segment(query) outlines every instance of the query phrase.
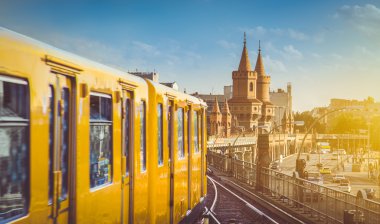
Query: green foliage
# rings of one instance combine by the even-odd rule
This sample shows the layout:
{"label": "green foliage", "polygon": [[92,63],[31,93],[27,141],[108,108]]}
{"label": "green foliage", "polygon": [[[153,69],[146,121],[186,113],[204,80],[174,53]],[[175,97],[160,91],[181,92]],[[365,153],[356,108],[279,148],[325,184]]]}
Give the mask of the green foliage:
{"label": "green foliage", "polygon": [[376,116],[372,118],[370,124],[370,141],[373,149],[380,149],[380,116]]}
{"label": "green foliage", "polygon": [[[304,123],[305,123],[303,127],[297,127],[295,126],[296,130],[298,128],[301,132],[305,132],[313,123],[317,118],[312,117],[311,113],[309,111],[305,111],[301,113],[298,113],[300,112],[295,113],[294,118],[295,121],[304,121]],[[326,126],[322,123],[319,121],[314,127],[315,132],[320,133],[325,133],[326,129]]]}
{"label": "green foliage", "polygon": [[339,134],[352,133],[357,130],[362,129],[367,129],[367,123],[363,116],[355,116],[351,113],[347,112],[345,113],[341,113],[337,116],[330,119],[329,120],[329,125],[330,127],[328,131],[331,133]]}
{"label": "green foliage", "polygon": [[[370,144],[372,149],[380,149],[380,116],[375,116],[369,119],[368,122],[366,117],[359,115],[355,116],[354,114],[348,112],[346,113],[342,113],[335,117],[329,120],[329,124],[330,126],[328,130],[329,133],[341,134],[350,133],[354,133],[358,134],[360,130],[366,130],[370,129]],[[366,134],[365,132],[360,134]]]}

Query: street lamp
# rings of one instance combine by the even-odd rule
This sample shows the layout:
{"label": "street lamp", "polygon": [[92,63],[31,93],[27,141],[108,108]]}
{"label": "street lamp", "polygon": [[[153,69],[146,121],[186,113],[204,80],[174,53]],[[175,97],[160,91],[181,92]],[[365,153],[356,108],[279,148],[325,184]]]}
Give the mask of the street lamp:
{"label": "street lamp", "polygon": [[301,144],[300,149],[299,147],[296,161],[296,172],[298,172],[299,176],[303,178],[303,172],[306,165],[306,161],[302,160],[300,160],[300,155],[306,138],[311,131],[317,123],[328,115],[332,113],[346,109],[343,107],[344,108],[340,108],[327,112],[319,117],[318,119],[314,120],[314,121],[308,129],[303,138]]}

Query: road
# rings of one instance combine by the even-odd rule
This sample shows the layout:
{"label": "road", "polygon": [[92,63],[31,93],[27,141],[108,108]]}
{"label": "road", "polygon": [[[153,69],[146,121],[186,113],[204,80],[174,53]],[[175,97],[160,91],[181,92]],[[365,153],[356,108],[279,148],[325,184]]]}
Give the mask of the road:
{"label": "road", "polygon": [[[302,153],[300,157],[306,160],[308,154],[310,159],[306,161],[306,166],[305,170],[309,172],[319,172],[319,168],[316,166],[320,161],[323,165],[323,167],[327,167],[332,170],[332,174],[323,174],[324,186],[333,188],[338,190],[338,184],[332,182],[332,178],[334,174],[343,174],[350,180],[351,186],[351,194],[356,195],[360,189],[368,188],[372,188],[376,190],[376,197],[380,199],[380,187],[375,181],[368,178],[368,173],[366,167],[360,172],[352,172],[351,170],[352,164],[346,161],[351,161],[351,155],[341,155],[339,159],[334,158],[333,153],[321,154],[310,154]],[[280,163],[280,167],[282,172],[288,175],[292,175],[295,168],[296,161],[297,155],[292,155],[284,158]],[[344,171],[341,165],[343,160],[344,162]]]}

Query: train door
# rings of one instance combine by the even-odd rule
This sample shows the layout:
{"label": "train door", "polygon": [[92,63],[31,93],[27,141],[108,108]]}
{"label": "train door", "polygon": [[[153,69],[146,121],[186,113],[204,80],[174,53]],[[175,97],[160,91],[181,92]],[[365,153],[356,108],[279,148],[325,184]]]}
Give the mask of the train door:
{"label": "train door", "polygon": [[199,116],[200,123],[198,126],[201,129],[199,130],[201,134],[199,139],[201,148],[201,197],[204,197],[205,189],[204,189],[206,182],[205,184],[206,176],[206,170],[204,169],[207,169],[205,160],[207,155],[207,150],[205,140],[205,135],[204,131],[205,131],[204,126],[206,122],[205,121],[205,109],[201,109],[203,110],[200,110],[200,115],[196,115]]}
{"label": "train door", "polygon": [[49,141],[51,145],[49,156],[49,196],[51,207],[53,223],[71,223],[70,218],[73,214],[68,213],[74,210],[72,209],[74,205],[72,198],[74,187],[70,187],[74,185],[74,162],[73,158],[74,154],[74,131],[75,125],[74,121],[75,115],[74,99],[75,99],[74,79],[64,75],[54,74],[55,77],[50,86],[50,97],[51,101],[50,106],[50,134]]}
{"label": "train door", "polygon": [[188,142],[187,146],[188,152],[188,191],[188,210],[192,209],[191,208],[191,201],[192,181],[191,183],[192,175],[192,151],[191,147],[192,145],[191,141],[192,141],[191,121],[192,121],[191,116],[192,118],[191,111],[192,113],[191,108],[190,106],[187,115],[187,138]]}
{"label": "train door", "polygon": [[174,221],[174,162],[173,141],[173,126],[174,128],[173,121],[173,101],[169,101],[169,103],[167,112],[168,132],[167,130],[168,138],[169,163],[170,179],[169,188],[170,194],[169,192],[170,198],[169,204],[170,208],[170,223],[172,224]]}
{"label": "train door", "polygon": [[122,174],[122,208],[121,217],[122,223],[132,223],[133,214],[132,210],[133,206],[132,202],[133,192],[133,176],[132,178],[133,171],[130,169],[133,169],[133,116],[133,97],[132,92],[127,91],[123,91],[123,103],[122,108],[123,126],[122,143],[123,147],[121,164],[122,164],[121,172]]}

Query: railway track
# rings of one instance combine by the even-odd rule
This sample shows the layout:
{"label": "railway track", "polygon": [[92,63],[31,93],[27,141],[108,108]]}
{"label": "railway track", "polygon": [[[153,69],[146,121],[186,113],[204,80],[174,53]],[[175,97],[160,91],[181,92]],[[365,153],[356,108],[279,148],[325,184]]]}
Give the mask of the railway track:
{"label": "railway track", "polygon": [[244,199],[217,181],[210,177],[208,177],[211,185],[209,189],[213,189],[214,200],[211,205],[210,210],[214,215],[219,223],[261,223],[265,224],[272,223],[274,224],[279,223],[264,213],[249,202]]}
{"label": "railway track", "polygon": [[209,215],[209,223],[254,223],[265,224],[269,223],[273,224],[278,223],[306,223],[287,213],[274,205],[271,205],[268,201],[264,206],[262,201],[252,199],[253,193],[234,183],[227,184],[212,177],[208,176],[208,195],[205,203],[207,211],[206,211]]}

